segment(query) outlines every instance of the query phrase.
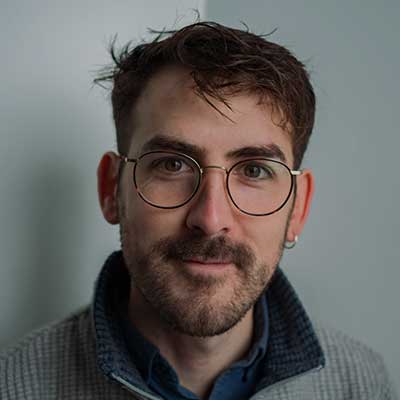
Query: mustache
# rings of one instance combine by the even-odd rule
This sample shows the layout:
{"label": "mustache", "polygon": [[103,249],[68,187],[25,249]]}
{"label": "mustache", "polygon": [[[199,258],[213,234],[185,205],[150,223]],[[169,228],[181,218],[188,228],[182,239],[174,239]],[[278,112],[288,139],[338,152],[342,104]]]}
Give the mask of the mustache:
{"label": "mustache", "polygon": [[240,269],[249,269],[255,263],[256,258],[250,247],[242,243],[236,243],[224,236],[220,236],[213,238],[207,238],[203,236],[189,234],[184,237],[178,238],[166,238],[159,241],[153,249],[160,254],[165,261],[173,260],[178,261],[195,258],[200,258],[205,260],[209,259],[228,260]]}

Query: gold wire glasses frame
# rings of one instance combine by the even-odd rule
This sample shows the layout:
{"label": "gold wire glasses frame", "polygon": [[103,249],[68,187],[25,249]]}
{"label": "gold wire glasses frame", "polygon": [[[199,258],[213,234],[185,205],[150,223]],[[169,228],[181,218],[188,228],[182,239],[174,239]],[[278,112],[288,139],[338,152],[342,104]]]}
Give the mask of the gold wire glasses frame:
{"label": "gold wire glasses frame", "polygon": [[[208,169],[218,169],[224,171],[226,175],[226,181],[225,183],[229,197],[235,207],[245,214],[253,216],[265,216],[270,215],[278,211],[285,206],[291,195],[296,184],[295,177],[301,175],[302,170],[291,170],[287,165],[280,161],[262,157],[253,157],[237,162],[228,169],[224,166],[210,165],[202,167],[195,159],[183,153],[159,150],[147,152],[136,158],[131,158],[121,155],[118,157],[125,163],[134,163],[133,174],[133,181],[138,195],[148,204],[157,208],[166,209],[172,209],[180,207],[188,203],[196,194],[201,184],[204,173]],[[265,161],[284,168],[290,176],[290,187],[288,187],[287,195],[283,197],[283,201],[279,201],[279,206],[276,206],[273,210],[266,213],[256,213],[247,211],[239,206],[232,193],[229,183],[229,179],[232,172],[242,165],[250,161]],[[151,195],[146,196],[143,192],[143,186],[138,181],[138,165],[148,159],[158,154],[163,156],[165,161],[165,155],[170,155],[173,157],[179,157],[187,161],[190,165],[194,167],[197,174],[193,176],[196,180],[191,183],[190,190],[186,196],[185,194],[184,200],[180,201],[176,204],[167,206],[156,203],[150,200]],[[159,162],[158,158],[154,159]]]}

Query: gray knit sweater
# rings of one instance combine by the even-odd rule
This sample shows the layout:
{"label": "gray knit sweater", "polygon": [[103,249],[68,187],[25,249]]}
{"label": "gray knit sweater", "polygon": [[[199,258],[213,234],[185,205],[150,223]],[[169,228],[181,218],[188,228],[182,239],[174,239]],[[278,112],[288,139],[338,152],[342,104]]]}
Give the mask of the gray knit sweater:
{"label": "gray knit sweater", "polygon": [[[128,277],[121,266],[122,258],[120,253],[114,253],[107,261],[99,277],[92,306],[87,308],[60,322],[52,324],[31,334],[16,345],[0,354],[0,400],[24,399],[35,400],[71,399],[75,400],[160,399],[158,395],[149,389],[137,370],[127,350],[115,320],[114,296],[127,290]],[[251,400],[317,400],[393,400],[397,398],[390,383],[382,358],[366,346],[337,331],[317,325],[312,325],[293,289],[282,272],[278,270],[274,280],[266,293],[269,306],[271,328],[268,351],[264,367],[264,376],[260,381]]]}

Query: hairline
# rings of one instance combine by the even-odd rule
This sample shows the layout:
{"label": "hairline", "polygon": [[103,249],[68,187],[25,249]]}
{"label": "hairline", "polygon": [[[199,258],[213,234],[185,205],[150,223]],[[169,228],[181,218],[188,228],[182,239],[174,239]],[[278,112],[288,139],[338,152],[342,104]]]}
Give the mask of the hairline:
{"label": "hairline", "polygon": [[[118,149],[120,153],[127,155],[131,147],[134,138],[135,122],[137,119],[137,105],[141,99],[151,83],[157,75],[164,73],[170,69],[175,67],[179,69],[184,73],[187,72],[190,77],[192,72],[180,64],[175,62],[162,65],[149,76],[138,95],[129,106],[129,110],[126,114],[125,121],[119,121],[116,127],[117,132],[122,126],[122,132],[120,131],[122,138],[122,147]],[[294,150],[294,129],[288,118],[284,113],[280,104],[268,93],[256,93],[259,91],[249,89],[237,91],[231,95],[228,87],[225,95],[222,89],[220,93],[226,102],[221,104],[229,109],[229,99],[242,95],[253,96],[257,98],[257,105],[268,107],[271,113],[271,119],[274,125],[281,128],[284,133],[288,135],[290,142],[293,158],[295,157]],[[198,87],[192,77],[193,84],[192,88],[193,92],[211,108],[227,119],[234,123],[224,112],[219,109],[219,106],[213,106],[205,99],[211,97],[204,93],[197,91]],[[285,121],[285,127],[275,121],[276,115],[281,121]],[[210,100],[218,101],[215,98]]]}

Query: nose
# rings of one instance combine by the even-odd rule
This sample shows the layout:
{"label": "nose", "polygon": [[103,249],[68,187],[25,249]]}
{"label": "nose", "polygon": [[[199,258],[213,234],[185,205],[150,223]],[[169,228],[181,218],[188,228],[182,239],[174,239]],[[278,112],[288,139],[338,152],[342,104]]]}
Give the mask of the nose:
{"label": "nose", "polygon": [[226,185],[226,172],[224,168],[210,166],[206,169],[198,192],[189,204],[189,208],[186,220],[186,224],[189,229],[200,231],[205,235],[209,236],[213,236],[224,233],[226,234],[232,229],[234,216],[234,210],[228,195]]}

